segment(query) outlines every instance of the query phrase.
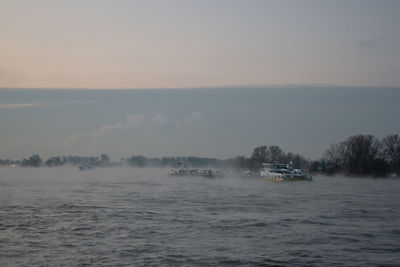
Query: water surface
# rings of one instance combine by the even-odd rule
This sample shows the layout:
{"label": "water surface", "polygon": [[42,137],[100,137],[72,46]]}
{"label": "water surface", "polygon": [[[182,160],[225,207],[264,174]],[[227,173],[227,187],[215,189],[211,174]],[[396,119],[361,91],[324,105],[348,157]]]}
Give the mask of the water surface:
{"label": "water surface", "polygon": [[313,182],[263,182],[257,179],[239,178],[232,175],[217,179],[194,177],[168,177],[165,169],[112,168],[81,172],[71,167],[53,168],[0,168],[0,265],[111,265],[232,266],[294,266],[298,265],[317,266],[355,266],[400,265],[400,181],[392,179],[353,179],[341,177],[315,177]]}

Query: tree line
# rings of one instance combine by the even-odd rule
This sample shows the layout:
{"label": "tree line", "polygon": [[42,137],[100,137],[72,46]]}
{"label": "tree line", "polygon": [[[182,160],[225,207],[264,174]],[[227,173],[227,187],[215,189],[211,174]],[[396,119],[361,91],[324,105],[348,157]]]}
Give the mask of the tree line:
{"label": "tree line", "polygon": [[101,166],[106,167],[125,164],[130,166],[139,167],[192,167],[196,168],[207,167],[222,167],[246,170],[250,170],[256,173],[262,168],[262,163],[271,163],[275,162],[284,163],[292,162],[297,168],[301,168],[307,170],[312,173],[320,173],[330,175],[338,174],[338,173],[351,176],[365,176],[384,177],[390,175],[400,176],[400,136],[397,134],[392,134],[380,139],[371,135],[354,135],[341,142],[332,144],[328,148],[321,159],[317,160],[310,160],[299,154],[290,152],[286,153],[278,145],[267,146],[265,145],[254,148],[250,157],[238,156],[224,160],[214,158],[198,157],[173,157],[151,158],[140,155],[136,155],[122,160],[118,163],[111,163],[108,155],[103,153],[100,157],[60,156],[52,157],[44,161],[37,155],[33,155],[28,158],[16,161],[7,159],[5,160],[0,160],[0,165],[6,166],[15,165],[26,167],[38,167],[42,166],[53,167],[62,166],[67,164],[76,165],[82,165]]}
{"label": "tree line", "polygon": [[194,157],[173,157],[149,158],[141,155],[137,155],[124,159],[119,162],[111,162],[110,158],[107,154],[103,154],[99,157],[92,156],[88,157],[76,156],[53,156],[46,160],[44,160],[37,154],[21,160],[0,159],[0,166],[10,166],[33,167],[57,167],[65,165],[72,165],[76,166],[83,165],[97,167],[108,167],[126,165],[137,167],[203,167],[207,166],[212,167],[221,167],[225,161],[216,158]]}
{"label": "tree line", "polygon": [[389,175],[393,175],[400,176],[400,138],[398,134],[392,134],[380,139],[372,135],[354,135],[341,142],[332,144],[329,147],[321,160],[312,162],[310,166],[311,170],[315,172],[321,172],[330,175],[340,173],[351,176],[366,176],[383,177]]}
{"label": "tree line", "polygon": [[252,155],[248,158],[244,156],[237,156],[233,158],[225,160],[226,165],[233,167],[233,168],[246,169],[254,171],[258,171],[262,167],[263,163],[275,163],[273,162],[282,163],[287,163],[292,162],[296,167],[301,168],[307,169],[310,165],[310,161],[305,158],[299,154],[294,153],[290,152],[286,153],[280,147],[276,145],[269,146],[263,145],[265,146],[259,146],[253,149]]}
{"label": "tree line", "polygon": [[249,158],[242,156],[238,156],[227,160],[230,166],[243,169],[248,169],[253,171],[257,171],[261,168],[263,163],[287,163],[292,162],[298,168],[304,169],[312,173],[321,173],[327,175],[343,174],[349,176],[356,176],[385,177],[389,175],[400,177],[400,136],[397,134],[392,134],[380,139],[372,135],[352,135],[342,142],[331,144],[320,160],[310,160],[299,154],[290,152],[286,153],[278,146],[260,146],[255,148]]}
{"label": "tree line", "polygon": [[7,166],[35,167],[40,167],[44,166],[49,167],[56,167],[65,165],[69,164],[72,165],[81,165],[104,166],[108,166],[110,163],[110,159],[107,154],[103,154],[99,157],[93,157],[95,156],[90,157],[74,156],[54,156],[44,161],[40,156],[36,154],[29,157],[30,158],[25,158],[21,160],[12,160],[8,159],[2,160],[0,158],[0,165]]}

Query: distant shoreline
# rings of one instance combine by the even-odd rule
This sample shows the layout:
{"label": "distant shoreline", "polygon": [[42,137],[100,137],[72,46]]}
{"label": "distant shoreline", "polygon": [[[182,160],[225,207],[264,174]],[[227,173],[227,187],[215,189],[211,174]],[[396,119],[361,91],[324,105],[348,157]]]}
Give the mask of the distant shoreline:
{"label": "distant shoreline", "polygon": [[290,152],[286,153],[278,146],[261,146],[254,148],[253,152],[249,158],[242,156],[238,156],[223,160],[215,158],[199,157],[156,157],[150,158],[140,155],[132,156],[128,158],[119,160],[121,162],[111,162],[110,158],[107,154],[103,154],[99,157],[93,156],[89,157],[75,156],[54,156],[44,161],[37,154],[21,160],[0,159],[0,166],[23,167],[56,167],[68,164],[77,166],[100,167],[109,167],[126,165],[136,167],[168,167],[187,166],[199,168],[200,167],[221,167],[254,172],[258,172],[262,167],[264,163],[289,163],[299,168],[305,169],[312,173],[319,173],[331,175],[342,173],[348,176],[371,177],[377,177],[400,176],[400,137],[397,133],[379,139],[371,135],[357,135],[351,136],[344,141],[331,145],[325,153],[324,157],[318,160],[309,160],[299,154]]}

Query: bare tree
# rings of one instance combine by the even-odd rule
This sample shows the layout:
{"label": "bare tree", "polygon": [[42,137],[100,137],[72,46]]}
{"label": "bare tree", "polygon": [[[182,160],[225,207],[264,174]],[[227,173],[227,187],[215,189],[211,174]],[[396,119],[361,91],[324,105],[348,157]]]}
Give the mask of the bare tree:
{"label": "bare tree", "polygon": [[331,144],[329,148],[325,153],[324,159],[325,158],[326,159],[328,166],[328,172],[332,173],[336,172],[340,170],[344,167],[345,163],[345,157],[346,145],[345,141],[337,144]]}
{"label": "bare tree", "polygon": [[400,175],[400,138],[398,134],[393,134],[383,138],[382,142],[385,156],[386,156],[389,161],[389,163],[391,166],[393,171],[398,175]]}
{"label": "bare tree", "polygon": [[384,166],[380,166],[383,162],[380,156],[381,154],[381,145],[378,139],[371,135],[356,135],[350,137],[345,141],[344,162],[347,172],[352,175],[374,175],[376,171],[381,172],[380,168]]}
{"label": "bare tree", "polygon": [[275,145],[269,147],[270,157],[271,155],[270,161],[273,162],[278,162],[282,160],[283,151],[282,150],[279,146]]}
{"label": "bare tree", "polygon": [[254,149],[250,159],[251,167],[255,168],[259,168],[263,165],[261,164],[269,161],[270,156],[269,154],[268,147],[267,146],[259,146]]}

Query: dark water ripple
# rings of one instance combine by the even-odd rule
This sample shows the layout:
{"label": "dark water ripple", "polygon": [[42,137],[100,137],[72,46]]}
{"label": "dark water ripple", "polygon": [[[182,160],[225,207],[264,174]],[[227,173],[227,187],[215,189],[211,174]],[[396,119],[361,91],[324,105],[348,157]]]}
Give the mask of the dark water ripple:
{"label": "dark water ripple", "polygon": [[316,177],[313,182],[273,183],[230,177],[219,179],[208,179],[165,176],[166,170],[126,169],[109,169],[81,172],[71,168],[41,169],[14,169],[2,168],[0,172],[0,262],[1,266],[56,265],[80,266],[91,265],[127,266],[135,265],[166,266],[395,266],[400,266],[400,180],[385,180]]}

